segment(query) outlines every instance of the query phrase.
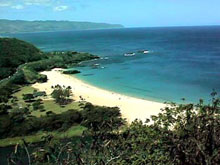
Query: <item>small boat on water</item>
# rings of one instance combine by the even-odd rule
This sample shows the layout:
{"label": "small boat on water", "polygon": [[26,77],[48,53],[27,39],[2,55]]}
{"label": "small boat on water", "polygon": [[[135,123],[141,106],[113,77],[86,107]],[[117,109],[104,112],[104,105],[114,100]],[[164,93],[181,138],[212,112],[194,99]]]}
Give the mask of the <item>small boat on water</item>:
{"label": "small boat on water", "polygon": [[147,54],[151,52],[147,50],[145,50],[144,49],[143,54]]}
{"label": "small boat on water", "polygon": [[124,56],[135,56],[135,53],[125,53]]}
{"label": "small boat on water", "polygon": [[148,50],[142,50],[140,51],[137,52],[140,53],[147,54],[151,52]]}
{"label": "small boat on water", "polygon": [[100,64],[94,64],[90,66],[92,67],[90,68],[94,69],[98,69],[100,66]]}

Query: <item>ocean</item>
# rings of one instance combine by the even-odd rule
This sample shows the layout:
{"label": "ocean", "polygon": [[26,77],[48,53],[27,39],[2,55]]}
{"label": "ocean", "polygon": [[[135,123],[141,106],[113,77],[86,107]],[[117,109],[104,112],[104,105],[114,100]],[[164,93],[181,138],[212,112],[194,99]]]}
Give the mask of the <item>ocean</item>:
{"label": "ocean", "polygon": [[[181,27],[147,28],[130,28],[118,29],[98,30],[76,31],[54,32],[7,34],[10,37],[15,37],[32,43],[43,51],[64,51],[71,50],[83,52],[89,52],[96,55],[100,55],[101,59],[94,61],[82,63],[84,67],[75,68],[83,72],[75,76],[82,80],[98,87],[127,95],[159,102],[170,101],[182,103],[181,99],[185,98],[187,102],[197,103],[201,97],[207,101],[211,101],[210,93],[214,90],[220,93],[220,26],[205,26],[203,27]],[[124,54],[130,52],[135,52],[136,56],[125,57]],[[141,50],[149,50],[149,54],[137,53]]]}

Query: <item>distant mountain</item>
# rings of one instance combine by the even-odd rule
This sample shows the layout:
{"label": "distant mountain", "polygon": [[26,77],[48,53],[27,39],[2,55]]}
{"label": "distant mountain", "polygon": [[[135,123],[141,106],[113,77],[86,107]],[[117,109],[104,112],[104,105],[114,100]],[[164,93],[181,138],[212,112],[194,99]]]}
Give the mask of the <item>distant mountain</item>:
{"label": "distant mountain", "polygon": [[14,20],[10,20],[0,19],[0,33],[10,33],[29,32],[36,32],[55,31],[60,31],[77,30],[81,30],[98,29],[102,29],[119,28],[123,28],[123,26],[119,24],[96,23],[89,22],[85,22],[65,21],[32,21]]}

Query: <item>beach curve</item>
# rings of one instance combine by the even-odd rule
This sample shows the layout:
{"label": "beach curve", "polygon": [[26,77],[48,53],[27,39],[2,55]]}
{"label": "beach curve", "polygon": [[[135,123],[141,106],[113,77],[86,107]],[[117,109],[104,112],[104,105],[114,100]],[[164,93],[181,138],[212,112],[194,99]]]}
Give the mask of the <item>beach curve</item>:
{"label": "beach curve", "polygon": [[48,95],[51,94],[52,90],[51,86],[54,86],[58,84],[63,86],[70,86],[72,89],[73,95],[73,99],[76,101],[81,101],[81,98],[85,99],[85,101],[90,102],[95,105],[104,106],[115,107],[119,107],[121,111],[123,117],[126,118],[129,123],[130,123],[136,119],[142,120],[143,122],[152,115],[157,115],[166,105],[162,103],[146,100],[128,96],[114,92],[106,90],[96,87],[84,82],[84,81],[78,79],[72,75],[67,75],[61,73],[62,69],[56,68],[54,70],[41,72],[41,74],[47,75],[48,81],[44,83],[36,83],[31,86],[41,91],[45,91]]}

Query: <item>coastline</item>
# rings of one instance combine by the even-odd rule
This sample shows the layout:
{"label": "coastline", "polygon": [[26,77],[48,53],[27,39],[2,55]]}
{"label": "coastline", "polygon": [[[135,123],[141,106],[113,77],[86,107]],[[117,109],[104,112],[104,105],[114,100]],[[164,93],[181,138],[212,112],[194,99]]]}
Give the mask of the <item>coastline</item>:
{"label": "coastline", "polygon": [[41,72],[41,74],[47,75],[48,81],[45,83],[36,83],[31,86],[41,91],[44,91],[49,95],[52,91],[51,85],[52,86],[59,84],[60,85],[71,86],[73,94],[73,99],[76,101],[81,101],[80,97],[81,97],[86,100],[84,101],[90,102],[95,105],[115,107],[116,106],[120,108],[123,117],[127,119],[128,123],[130,123],[136,119],[139,119],[143,121],[143,122],[152,115],[156,115],[160,112],[162,107],[163,109],[166,105],[162,103],[155,102],[124,95],[96,87],[86,83],[82,81],[71,75],[66,75],[61,73],[62,69],[56,68],[54,70]]}

